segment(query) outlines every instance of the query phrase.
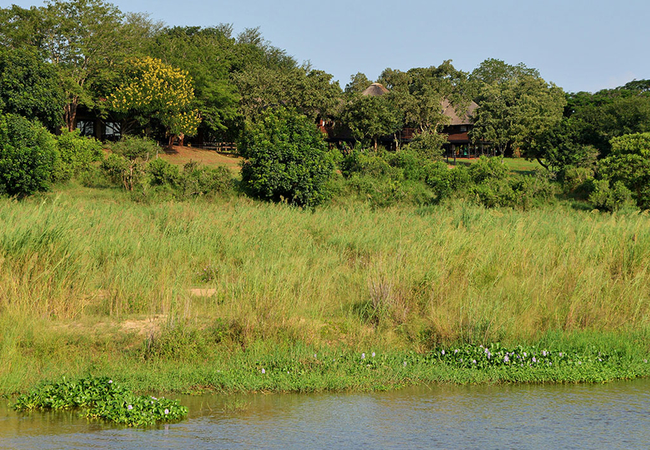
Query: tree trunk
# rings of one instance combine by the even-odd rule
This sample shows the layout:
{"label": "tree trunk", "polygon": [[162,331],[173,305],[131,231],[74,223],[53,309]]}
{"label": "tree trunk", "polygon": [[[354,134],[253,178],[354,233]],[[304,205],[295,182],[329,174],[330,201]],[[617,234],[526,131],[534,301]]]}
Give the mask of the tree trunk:
{"label": "tree trunk", "polygon": [[75,126],[76,117],[78,104],[76,99],[64,107],[64,118],[68,131],[73,131]]}

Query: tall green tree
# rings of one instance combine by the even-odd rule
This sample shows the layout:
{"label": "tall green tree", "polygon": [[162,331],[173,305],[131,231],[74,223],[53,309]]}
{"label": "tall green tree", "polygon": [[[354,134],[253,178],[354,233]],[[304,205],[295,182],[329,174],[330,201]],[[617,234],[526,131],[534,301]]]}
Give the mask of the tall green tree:
{"label": "tall green tree", "polygon": [[468,83],[468,74],[454,68],[449,59],[437,67],[433,66],[426,68],[413,68],[406,72],[390,69],[384,70],[379,79],[380,83],[390,90],[389,97],[391,101],[404,115],[404,126],[416,128],[420,133],[432,133],[439,132],[441,127],[448,123],[449,118],[443,114],[442,104],[445,100],[450,102],[461,114],[466,109],[472,99],[472,91]]}
{"label": "tall green tree", "polygon": [[66,125],[71,131],[74,126],[78,109],[81,104],[90,109],[101,108],[102,88],[106,90],[117,77],[115,66],[126,57],[134,57],[134,50],[140,47],[138,40],[149,33],[142,28],[147,22],[142,16],[134,15],[126,16],[115,6],[102,0],[49,0],[45,6],[26,10],[15,6],[0,10],[0,32],[5,46],[13,48],[33,48],[44,61],[51,64],[57,72],[60,84],[65,93],[66,101],[63,114]]}
{"label": "tall green tree", "polygon": [[[531,157],[536,157],[541,150],[538,142],[541,135],[558,124],[562,118],[566,99],[562,89],[540,77],[537,72],[522,65],[508,66],[489,59],[489,63],[481,67],[472,75],[474,79],[481,80],[477,101],[479,107],[474,114],[474,126],[470,133],[473,140],[488,141],[502,155],[510,148],[519,149]],[[495,70],[492,75],[489,69]]]}
{"label": "tall green tree", "polygon": [[650,208],[650,133],[635,133],[613,138],[611,142],[611,154],[599,162],[599,173],[612,184],[622,182],[631,192],[638,205],[645,209]]}
{"label": "tall green tree", "polygon": [[396,107],[388,95],[376,96],[367,96],[356,94],[354,99],[348,102],[343,111],[341,116],[343,122],[351,129],[353,136],[357,139],[364,141],[372,141],[376,151],[378,147],[378,140],[383,136],[388,136],[398,131],[403,125],[403,118],[402,114]]}
{"label": "tall green tree", "polygon": [[27,47],[21,48],[6,48],[0,47],[0,109],[7,113],[17,114],[32,120],[38,120],[52,130],[59,127],[64,123],[62,114],[65,103],[65,98],[56,73],[52,66],[45,63],[39,58],[33,50]]}
{"label": "tall green tree", "polygon": [[231,37],[231,27],[222,25],[217,27],[204,28],[196,27],[176,27],[163,29],[151,41],[151,54],[165,63],[186,71],[193,80],[195,99],[195,106],[202,118],[200,127],[206,136],[222,136],[229,125],[237,116],[240,96],[230,76],[234,61],[234,53],[235,39]]}

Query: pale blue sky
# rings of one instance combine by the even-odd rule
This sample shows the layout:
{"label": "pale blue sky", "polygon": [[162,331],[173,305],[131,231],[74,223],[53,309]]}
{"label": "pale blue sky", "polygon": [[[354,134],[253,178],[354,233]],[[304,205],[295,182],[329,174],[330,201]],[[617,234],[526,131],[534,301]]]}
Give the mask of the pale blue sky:
{"label": "pale blue sky", "polygon": [[[310,60],[314,68],[331,73],[344,86],[355,72],[363,72],[371,79],[376,79],[385,67],[403,70],[440,64],[443,60],[452,59],[455,67],[469,72],[487,58],[497,58],[512,64],[520,62],[538,69],[546,80],[554,82],[569,92],[590,91],[621,85],[633,79],[650,79],[650,0],[467,0],[463,1],[413,0],[394,1],[344,0],[312,1],[287,0],[265,1],[259,0],[217,1],[203,0],[113,0],[123,12],[149,12],[152,18],[168,25],[188,25],[209,26],[229,22],[237,33],[248,27],[260,27],[264,37],[274,45],[284,49],[300,62]],[[15,3],[21,6],[42,5],[40,0],[0,0],[0,5]]]}

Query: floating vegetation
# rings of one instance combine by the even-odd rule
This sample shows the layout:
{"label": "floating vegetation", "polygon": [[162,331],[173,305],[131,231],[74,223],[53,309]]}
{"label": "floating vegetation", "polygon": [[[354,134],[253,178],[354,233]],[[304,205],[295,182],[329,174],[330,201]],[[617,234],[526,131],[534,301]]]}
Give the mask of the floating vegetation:
{"label": "floating vegetation", "polygon": [[177,400],[135,395],[128,389],[121,386],[108,377],[90,377],[69,381],[64,378],[61,382],[43,384],[18,398],[13,408],[18,411],[43,410],[51,409],[56,410],[78,408],[83,409],[82,416],[92,419],[99,419],[129,426],[148,426],[160,422],[168,422],[183,419],[187,414],[187,408],[181,405]]}

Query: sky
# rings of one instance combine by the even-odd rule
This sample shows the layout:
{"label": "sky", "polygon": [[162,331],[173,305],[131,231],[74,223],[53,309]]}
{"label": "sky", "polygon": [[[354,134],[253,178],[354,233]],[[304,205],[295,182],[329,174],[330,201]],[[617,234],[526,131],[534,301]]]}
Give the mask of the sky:
{"label": "sky", "polygon": [[[450,58],[457,69],[471,71],[487,58],[496,58],[511,64],[523,63],[539,70],[543,78],[558,85],[568,92],[595,91],[622,85],[634,79],[650,79],[650,0],[466,0],[462,1],[416,0],[389,1],[379,0],[332,0],[322,1],[286,0],[265,1],[261,0],[112,0],[124,12],[143,12],[169,26],[212,26],[224,23],[233,25],[235,33],[258,26],[264,38],[274,46],[283,49],[301,63],[309,60],[313,68],[329,72],[344,87],[354,73],[362,72],[371,80],[376,80],[386,67],[406,71],[414,67],[437,66]],[[0,0],[0,7],[13,3],[24,7],[44,5],[40,0]]]}

